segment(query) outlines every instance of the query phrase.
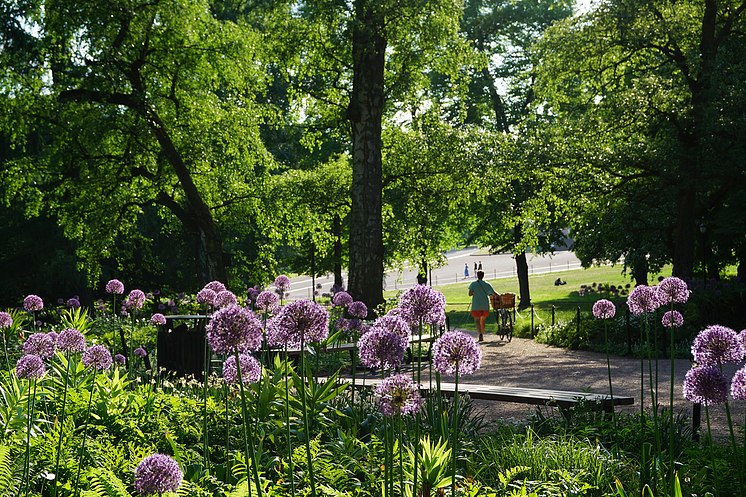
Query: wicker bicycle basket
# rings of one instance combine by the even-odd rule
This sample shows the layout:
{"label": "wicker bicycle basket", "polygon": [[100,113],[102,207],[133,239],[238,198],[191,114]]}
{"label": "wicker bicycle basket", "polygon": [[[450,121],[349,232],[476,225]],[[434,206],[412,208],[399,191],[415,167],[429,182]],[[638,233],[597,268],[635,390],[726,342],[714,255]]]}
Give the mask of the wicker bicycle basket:
{"label": "wicker bicycle basket", "polygon": [[512,293],[502,293],[504,294],[493,293],[490,297],[491,304],[493,309],[510,308],[515,307],[515,300],[516,294]]}

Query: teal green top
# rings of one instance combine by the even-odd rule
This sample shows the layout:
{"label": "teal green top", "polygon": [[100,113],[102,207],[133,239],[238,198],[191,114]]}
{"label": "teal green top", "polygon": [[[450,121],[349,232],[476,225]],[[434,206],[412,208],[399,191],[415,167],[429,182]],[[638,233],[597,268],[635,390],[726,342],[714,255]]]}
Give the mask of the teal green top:
{"label": "teal green top", "polygon": [[493,287],[487,282],[483,280],[476,280],[469,285],[468,290],[473,291],[471,310],[489,311],[491,307],[489,297],[494,291]]}

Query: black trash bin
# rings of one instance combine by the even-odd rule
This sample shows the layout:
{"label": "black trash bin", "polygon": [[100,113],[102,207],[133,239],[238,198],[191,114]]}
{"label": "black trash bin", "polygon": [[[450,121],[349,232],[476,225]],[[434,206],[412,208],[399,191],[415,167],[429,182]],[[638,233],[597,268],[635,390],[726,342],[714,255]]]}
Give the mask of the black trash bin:
{"label": "black trash bin", "polygon": [[203,376],[205,347],[205,331],[207,316],[195,315],[184,315],[180,316],[166,316],[166,324],[159,326],[157,337],[157,355],[158,367],[165,369],[165,374],[172,374],[180,377],[190,375],[201,380]]}

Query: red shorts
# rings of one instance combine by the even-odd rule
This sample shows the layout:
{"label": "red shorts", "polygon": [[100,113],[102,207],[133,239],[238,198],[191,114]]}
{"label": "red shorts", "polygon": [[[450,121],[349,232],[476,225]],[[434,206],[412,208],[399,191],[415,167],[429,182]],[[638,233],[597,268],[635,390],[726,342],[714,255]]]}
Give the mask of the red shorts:
{"label": "red shorts", "polygon": [[471,312],[471,316],[474,317],[485,317],[489,316],[489,310],[472,310]]}

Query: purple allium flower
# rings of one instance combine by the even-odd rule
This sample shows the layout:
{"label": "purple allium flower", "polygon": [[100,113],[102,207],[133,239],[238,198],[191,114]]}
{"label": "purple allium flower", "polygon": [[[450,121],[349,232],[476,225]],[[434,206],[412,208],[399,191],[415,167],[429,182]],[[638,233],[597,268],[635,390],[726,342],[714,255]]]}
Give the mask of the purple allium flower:
{"label": "purple allium flower", "polygon": [[167,302],[167,306],[172,307],[174,307],[176,305],[175,301],[171,300],[168,300]]}
{"label": "purple allium flower", "polygon": [[57,304],[61,305],[65,303],[65,300],[62,298],[58,298],[57,300]]}
{"label": "purple allium flower", "polygon": [[699,365],[716,365],[722,363],[738,363],[744,358],[744,346],[736,333],[732,329],[719,325],[712,325],[701,331],[695,339],[691,349],[695,362]]}
{"label": "purple allium flower", "polygon": [[407,343],[405,339],[393,332],[378,326],[372,326],[358,341],[357,346],[359,350],[360,361],[365,366],[371,368],[386,367],[392,369],[398,367],[402,363],[406,349]]}
{"label": "purple allium flower", "polygon": [[237,305],[237,299],[234,293],[228,290],[224,290],[217,293],[214,300],[214,304],[216,308],[221,308],[226,307],[230,305]]}
{"label": "purple allium flower", "polygon": [[[262,371],[262,367],[258,360],[249,354],[241,353],[239,355],[241,371],[241,379],[244,384],[255,383],[261,379]],[[228,384],[238,384],[238,370],[236,366],[236,356],[234,354],[229,356],[223,364],[223,375],[224,381]]]}
{"label": "purple allium flower", "polygon": [[182,482],[183,474],[177,462],[169,456],[162,454],[153,454],[146,457],[139,463],[135,469],[135,489],[141,496],[146,497],[156,494],[160,496],[167,492],[176,492],[180,487]]}
{"label": "purple allium flower", "polygon": [[737,400],[746,400],[746,366],[737,371],[734,375],[731,382],[731,390],[730,392],[732,397]]}
{"label": "purple allium flower", "polygon": [[737,335],[743,346],[745,351],[746,351],[746,329],[744,329]]}
{"label": "purple allium flower", "polygon": [[408,290],[401,296],[399,304],[402,318],[411,324],[420,324],[420,322],[428,324],[442,325],[445,321],[445,308],[446,302],[443,294],[426,285],[416,285]]}
{"label": "purple allium flower", "polygon": [[347,320],[348,324],[348,330],[360,330],[362,326],[362,321],[356,318],[352,318]]}
{"label": "purple allium flower", "polygon": [[664,327],[671,328],[677,328],[683,326],[683,317],[679,311],[674,310],[665,312],[662,318],[662,323]]}
{"label": "purple allium flower", "polygon": [[134,289],[128,294],[127,301],[127,307],[132,308],[138,309],[142,308],[146,299],[144,292],[138,289]]}
{"label": "purple allium flower", "polygon": [[728,383],[727,379],[717,366],[699,366],[691,369],[687,372],[683,385],[683,394],[686,399],[692,402],[710,405],[715,404],[720,404],[726,402],[727,398]]}
{"label": "purple allium flower", "polygon": [[350,325],[349,320],[343,317],[339,317],[335,322],[335,329],[345,331],[350,329],[349,327]]}
{"label": "purple allium flower", "polygon": [[284,275],[278,275],[274,281],[274,285],[278,290],[283,291],[289,288],[290,284],[290,280],[288,276]]}
{"label": "purple allium flower", "polygon": [[393,417],[397,415],[415,414],[420,410],[422,403],[422,399],[420,395],[419,389],[409,376],[404,374],[398,374],[385,379],[376,387],[376,395],[378,398],[378,404],[381,411],[386,417]]}
{"label": "purple allium flower", "polygon": [[16,376],[20,379],[29,379],[29,380],[41,378],[45,373],[46,369],[42,358],[36,355],[25,355],[17,361],[16,370]]}
{"label": "purple allium flower", "polygon": [[445,332],[433,345],[432,350],[433,364],[436,370],[443,374],[450,375],[454,375],[458,369],[458,375],[472,374],[480,368],[482,353],[477,341],[470,336],[462,332],[454,331]]}
{"label": "purple allium flower", "polygon": [[158,306],[158,310],[162,311],[166,309],[166,308],[165,304],[161,303],[159,303]]}
{"label": "purple allium flower", "polygon": [[108,370],[112,365],[113,360],[110,352],[104,345],[93,345],[88,347],[83,354],[81,361],[86,368],[90,367],[94,368],[98,371]]}
{"label": "purple allium flower", "polygon": [[601,299],[594,303],[592,311],[594,316],[599,319],[609,319],[614,317],[616,309],[614,304],[610,301],[606,299]]}
{"label": "purple allium flower", "polygon": [[59,334],[56,345],[57,349],[61,352],[66,352],[79,353],[84,351],[86,347],[86,340],[83,334],[79,330],[71,328],[66,328]]}
{"label": "purple allium flower", "polygon": [[7,312],[2,311],[4,312],[0,312],[0,328],[8,328],[12,326],[13,322],[12,316]]}
{"label": "purple allium flower", "polygon": [[375,326],[381,327],[390,331],[396,334],[404,339],[408,345],[411,338],[411,329],[409,324],[397,314],[393,314],[390,312],[375,321]]}
{"label": "purple allium flower", "polygon": [[138,347],[133,352],[133,354],[137,357],[141,358],[145,358],[148,355],[145,349]]}
{"label": "purple allium flower", "polygon": [[367,307],[365,303],[361,301],[355,301],[348,304],[347,308],[349,315],[355,318],[364,319],[367,317],[368,311]]}
{"label": "purple allium flower", "polygon": [[111,279],[107,284],[105,288],[106,292],[112,294],[116,294],[120,295],[124,293],[124,286],[122,282],[117,279]]}
{"label": "purple allium flower", "polygon": [[260,287],[259,286],[255,286],[248,289],[247,292],[248,297],[253,301],[255,301],[257,297],[261,292],[262,291]]}
{"label": "purple allium flower", "polygon": [[31,294],[25,297],[23,303],[24,309],[28,312],[38,311],[42,310],[44,306],[43,301],[39,296]]}
{"label": "purple allium flower", "polygon": [[23,344],[23,351],[24,355],[36,355],[43,359],[51,358],[54,354],[55,348],[55,344],[51,336],[45,333],[32,333]]}
{"label": "purple allium flower", "polygon": [[353,300],[352,296],[348,293],[344,291],[339,291],[333,295],[332,300],[333,305],[343,307],[352,304]]}
{"label": "purple allium flower", "polygon": [[261,347],[262,337],[261,323],[254,313],[235,305],[231,305],[214,312],[207,326],[207,340],[213,351],[217,353],[233,353],[237,351],[255,351]]}
{"label": "purple allium flower", "polygon": [[226,288],[225,286],[222,282],[218,281],[211,281],[211,282],[207,284],[202,288],[205,289],[209,289],[215,292],[216,294],[227,289]]}
{"label": "purple allium flower", "polygon": [[79,299],[78,299],[74,297],[67,300],[66,305],[67,308],[79,308],[81,305]]}
{"label": "purple allium flower", "polygon": [[47,333],[47,334],[50,338],[55,346],[55,350],[56,349],[58,348],[56,346],[59,335],[57,332],[51,331]]}
{"label": "purple allium flower", "polygon": [[661,304],[657,290],[653,287],[641,285],[634,288],[630,293],[627,299],[627,303],[630,310],[633,314],[638,315],[655,311]]}
{"label": "purple allium flower", "polygon": [[179,310],[179,308],[175,306],[171,308],[171,312],[174,314],[178,314]]}
{"label": "purple allium flower", "polygon": [[263,291],[257,295],[254,300],[257,309],[268,312],[274,311],[279,305],[280,298],[276,293],[268,291]]}
{"label": "purple allium flower", "polygon": [[156,313],[151,317],[150,322],[155,325],[165,325],[167,321],[165,316],[160,313]]}
{"label": "purple allium flower", "polygon": [[121,354],[116,354],[114,357],[114,362],[117,364],[121,365],[125,364],[126,360],[125,356]]}
{"label": "purple allium flower", "polygon": [[198,292],[196,296],[196,301],[200,304],[206,304],[213,305],[215,300],[216,295],[217,295],[215,291],[209,288],[204,288]]}
{"label": "purple allium flower", "polygon": [[272,321],[272,329],[273,343],[278,344],[286,343],[290,346],[298,346],[302,343],[323,342],[328,336],[328,326],[329,318],[328,311],[318,303],[306,300],[297,300],[285,305]]}

